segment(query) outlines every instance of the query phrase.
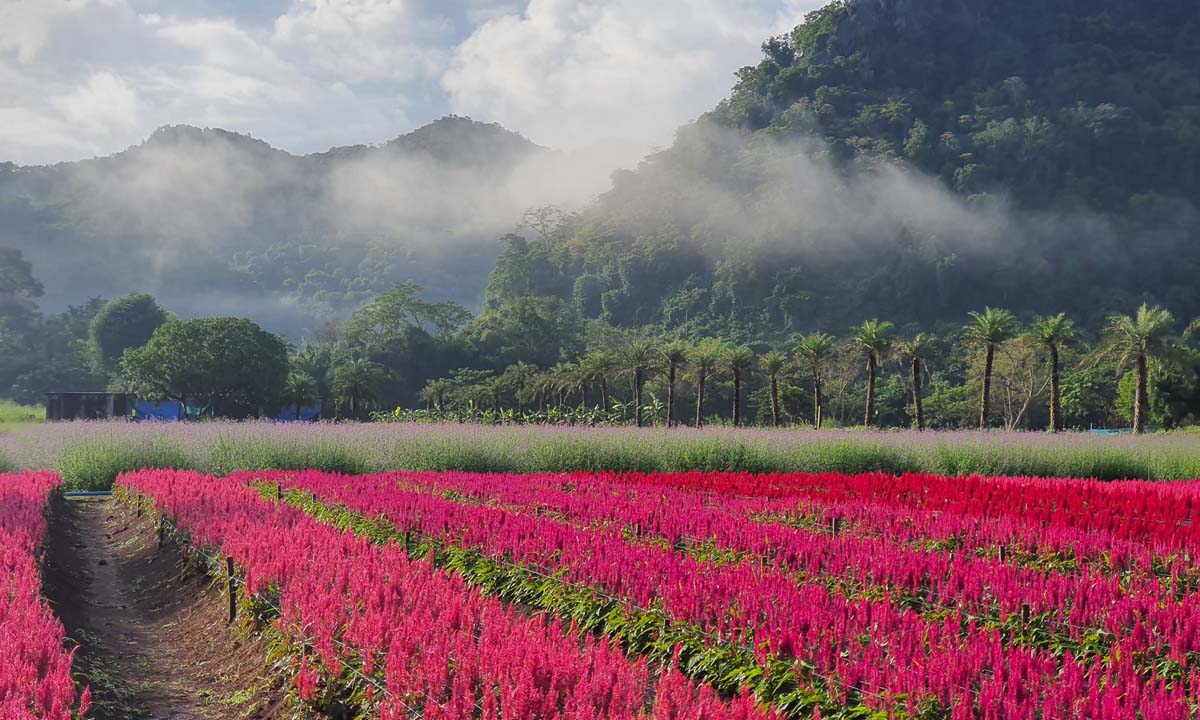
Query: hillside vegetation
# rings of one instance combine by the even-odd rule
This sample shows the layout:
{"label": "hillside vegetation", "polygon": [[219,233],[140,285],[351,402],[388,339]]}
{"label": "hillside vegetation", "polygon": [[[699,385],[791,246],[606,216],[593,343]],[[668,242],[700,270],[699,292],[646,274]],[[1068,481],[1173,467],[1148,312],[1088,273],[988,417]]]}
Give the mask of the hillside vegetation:
{"label": "hillside vegetation", "polygon": [[636,172],[619,173],[609,194],[558,230],[558,242],[512,243],[493,273],[488,299],[496,305],[516,294],[554,295],[570,301],[585,315],[627,326],[652,325],[685,332],[758,333],[841,327],[873,315],[928,324],[960,318],[964,309],[996,304],[1027,312],[1067,311],[1089,327],[1144,300],[1164,303],[1182,317],[1200,312],[1195,291],[1200,151],[1200,5],[1183,1],[1082,0],[840,0],[816,12],[790,34],[766,41],[760,64],[741,69],[731,96],[698,122],[681,130],[673,146],[647,159]]}

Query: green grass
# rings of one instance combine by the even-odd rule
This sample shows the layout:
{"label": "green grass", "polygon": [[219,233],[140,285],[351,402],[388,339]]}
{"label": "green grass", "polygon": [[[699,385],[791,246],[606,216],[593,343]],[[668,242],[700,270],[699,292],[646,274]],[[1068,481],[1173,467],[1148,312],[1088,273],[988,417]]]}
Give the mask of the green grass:
{"label": "green grass", "polygon": [[466,425],[207,423],[148,423],[97,422],[35,424],[0,435],[0,469],[57,469],[70,489],[108,489],[119,473],[149,467],[187,468],[217,474],[260,469],[315,469],[350,474],[395,470],[449,470],[493,472],[644,471],[728,470],[752,472],[926,472],[949,476],[992,475],[1168,480],[1200,478],[1200,434],[1172,433],[1136,438],[1073,433],[1051,436],[1041,433],[940,433],[783,430],[581,428],[559,427],[486,427]]}
{"label": "green grass", "polygon": [[45,422],[45,407],[20,405],[11,401],[0,401],[0,432],[34,424]]}
{"label": "green grass", "polygon": [[123,473],[149,468],[195,469],[197,464],[194,457],[179,445],[166,438],[148,438],[142,442],[125,443],[108,440],[78,444],[66,448],[60,457],[56,468],[62,478],[65,489],[71,491],[94,491],[111,489],[117,476]]}

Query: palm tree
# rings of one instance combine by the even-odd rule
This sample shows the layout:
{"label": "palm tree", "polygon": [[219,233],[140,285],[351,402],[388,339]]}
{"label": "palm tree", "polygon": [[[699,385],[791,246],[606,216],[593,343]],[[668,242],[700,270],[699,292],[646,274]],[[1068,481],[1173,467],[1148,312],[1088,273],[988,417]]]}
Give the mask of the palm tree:
{"label": "palm tree", "polygon": [[622,351],[620,357],[621,366],[633,375],[633,380],[636,426],[640,428],[644,426],[642,395],[646,378],[656,365],[658,358],[658,354],[653,343],[641,339],[629,342]]}
{"label": "palm tree", "polygon": [[814,427],[821,429],[823,421],[823,385],[826,367],[836,350],[836,339],[824,332],[816,332],[801,337],[796,345],[795,352],[797,358],[808,373],[812,383],[814,408],[813,412],[814,422]]}
{"label": "palm tree", "polygon": [[1133,430],[1135,434],[1143,434],[1148,406],[1148,363],[1171,350],[1171,336],[1175,320],[1170,312],[1158,306],[1152,307],[1143,304],[1134,316],[1114,315],[1109,320],[1104,333],[1103,352],[1115,354],[1118,359],[1118,366],[1124,367],[1131,359],[1134,363],[1137,377],[1134,405]]}
{"label": "palm tree", "polygon": [[284,389],[283,398],[286,407],[293,407],[295,411],[295,419],[300,420],[301,408],[309,405],[319,399],[319,390],[316,380],[308,373],[302,371],[292,370],[288,375]]}
{"label": "palm tree", "polygon": [[1037,319],[1031,329],[1030,336],[1048,352],[1050,368],[1050,415],[1048,431],[1054,434],[1063,428],[1061,412],[1060,353],[1064,346],[1072,342],[1076,336],[1075,325],[1064,313]]}
{"label": "palm tree", "polygon": [[854,331],[852,343],[857,350],[864,355],[867,361],[868,380],[864,421],[864,427],[870,427],[872,423],[874,414],[876,383],[880,356],[887,351],[891,343],[890,334],[895,325],[891,323],[873,319],[865,322]]}
{"label": "palm tree", "polygon": [[924,420],[922,394],[923,376],[923,366],[932,352],[933,338],[925,334],[921,333],[911,339],[901,342],[897,347],[897,352],[902,361],[908,363],[911,375],[912,396],[916,429],[920,432],[924,430]]}
{"label": "palm tree", "polygon": [[375,401],[378,387],[382,383],[384,372],[380,366],[365,359],[354,359],[334,369],[332,379],[333,390],[339,402],[347,404],[350,410],[350,416],[357,418],[361,410],[367,408]]}
{"label": "palm tree", "polygon": [[723,358],[725,367],[732,376],[734,389],[732,416],[732,423],[734,427],[739,427],[741,423],[741,404],[742,384],[743,376],[755,366],[755,354],[748,346],[738,345],[727,349]]}
{"label": "palm tree", "polygon": [[780,409],[778,387],[778,379],[788,365],[788,360],[785,354],[777,350],[771,350],[760,358],[759,367],[768,380],[772,423],[775,428],[780,426]]}
{"label": "palm tree", "polygon": [[1015,337],[1019,331],[1019,325],[1015,317],[1009,310],[988,308],[982,313],[974,312],[968,313],[973,321],[965,327],[964,337],[968,344],[981,348],[985,351],[985,361],[980,402],[980,431],[987,428],[991,383],[996,350],[999,346]]}
{"label": "palm tree", "polygon": [[666,369],[667,387],[666,412],[668,428],[675,424],[675,415],[674,411],[676,395],[676,386],[678,371],[687,366],[689,348],[684,342],[676,341],[667,344],[661,351],[661,365]]}
{"label": "palm tree", "polygon": [[707,380],[718,366],[723,355],[724,347],[720,341],[706,338],[691,349],[688,360],[688,365],[696,382],[697,388],[697,394],[695,412],[695,427],[703,427],[703,407]]}
{"label": "palm tree", "polygon": [[602,408],[607,412],[611,410],[609,392],[609,379],[613,374],[618,364],[616,356],[610,351],[595,351],[590,353],[581,360],[581,365],[586,368],[591,381],[599,386],[601,397]]}
{"label": "palm tree", "polygon": [[442,378],[429,380],[420,393],[421,400],[425,402],[427,406],[440,411],[444,409],[445,398],[447,394],[453,390],[453,384],[448,379]]}

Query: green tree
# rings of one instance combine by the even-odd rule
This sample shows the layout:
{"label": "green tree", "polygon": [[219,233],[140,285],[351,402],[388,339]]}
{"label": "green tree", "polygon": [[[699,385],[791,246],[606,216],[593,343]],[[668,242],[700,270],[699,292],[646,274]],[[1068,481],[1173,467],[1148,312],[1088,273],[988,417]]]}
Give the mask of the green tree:
{"label": "green tree", "polygon": [[1064,312],[1060,314],[1037,319],[1031,329],[1031,337],[1047,351],[1050,370],[1050,394],[1048,431],[1053,434],[1063,429],[1062,410],[1061,367],[1061,353],[1065,346],[1074,341],[1077,335],[1073,321],[1067,318]]}
{"label": "green tree", "polygon": [[1119,368],[1127,367],[1132,361],[1136,375],[1136,385],[1134,395],[1133,430],[1135,434],[1143,434],[1148,410],[1148,379],[1150,362],[1170,353],[1172,347],[1174,319],[1170,312],[1160,307],[1143,304],[1133,316],[1115,315],[1108,320],[1100,350],[1102,354],[1109,354],[1115,357]]}
{"label": "green tree", "polygon": [[409,281],[396,284],[350,315],[342,328],[348,339],[369,348],[386,342],[409,328],[415,328],[435,336],[448,337],[464,326],[471,318],[470,313],[464,308],[454,303],[430,303],[420,299],[422,288],[415,283]]}
{"label": "green tree", "polygon": [[767,377],[771,415],[773,427],[779,427],[781,423],[781,411],[779,395],[779,381],[780,377],[788,365],[788,359],[785,354],[777,350],[771,350],[760,358],[759,365],[761,372]]}
{"label": "green tree", "polygon": [[111,373],[117,368],[125,350],[143,346],[149,341],[155,331],[170,318],[150,294],[135,292],[104,304],[93,318],[89,330],[89,340],[95,355],[96,366],[106,373]]}
{"label": "green tree", "polygon": [[1019,325],[1015,317],[1010,311],[986,307],[983,313],[974,312],[968,313],[973,320],[964,328],[964,338],[969,345],[982,349],[985,355],[979,409],[979,430],[985,430],[988,426],[991,385],[997,347],[1019,335]]}
{"label": "green tree", "polygon": [[188,320],[170,320],[159,327],[143,347],[126,350],[121,363],[124,380],[131,391],[148,398],[174,400],[199,407],[204,412],[216,408],[225,415],[240,410],[243,414],[278,402],[286,384],[289,369],[287,346],[281,338],[265,331],[249,320],[233,318],[213,318]]}
{"label": "green tree", "polygon": [[867,361],[867,388],[864,421],[864,427],[870,427],[874,421],[876,384],[880,358],[891,346],[891,333],[894,327],[892,323],[874,319],[866,321],[855,330],[851,340],[852,344]]}
{"label": "green tree", "polygon": [[908,340],[900,342],[897,347],[898,356],[907,364],[910,372],[913,410],[913,420],[917,430],[922,432],[925,428],[925,423],[922,392],[923,386],[923,368],[934,348],[934,339],[927,334],[921,333]]}
{"label": "green tree", "polygon": [[707,381],[720,364],[724,351],[724,345],[719,341],[710,338],[701,341],[690,349],[688,360],[688,367],[696,383],[695,427],[699,428],[703,426],[704,418],[703,411]]}
{"label": "green tree", "polygon": [[560,298],[546,297],[520,297],[479,317],[464,329],[463,336],[474,348],[480,357],[488,359],[498,368],[520,361],[528,362],[543,367],[550,367],[564,358],[577,357],[582,347],[583,326],[577,314],[571,306]]}
{"label": "green tree", "polygon": [[659,355],[653,343],[646,340],[637,339],[628,343],[620,352],[620,361],[622,368],[631,373],[633,382],[636,426],[640,428],[644,426],[643,409],[643,392],[647,375],[655,369],[659,360]]}
{"label": "green tree", "polygon": [[679,341],[667,343],[661,350],[661,365],[665,368],[667,385],[667,393],[666,410],[668,427],[674,426],[676,422],[675,417],[676,389],[679,371],[687,367],[689,348],[686,343]]}
{"label": "green tree", "polygon": [[305,371],[291,370],[288,375],[281,396],[284,407],[294,408],[297,421],[300,417],[301,409],[310,405],[320,399],[319,387],[315,379]]}
{"label": "green tree", "polygon": [[739,345],[728,348],[723,359],[725,367],[732,377],[734,390],[732,414],[732,423],[734,427],[739,427],[741,423],[741,410],[742,388],[744,375],[752,370],[755,364],[755,355],[749,346]]}
{"label": "green tree", "polygon": [[836,350],[836,339],[822,331],[800,337],[795,348],[795,355],[811,380],[813,392],[813,409],[814,427],[818,429],[822,428],[824,404],[823,387],[828,366]]}
{"label": "green tree", "polygon": [[376,400],[381,385],[385,377],[385,372],[382,367],[365,359],[359,358],[347,362],[335,368],[332,373],[331,380],[333,392],[339,406],[348,406],[350,418],[360,419],[362,415]]}

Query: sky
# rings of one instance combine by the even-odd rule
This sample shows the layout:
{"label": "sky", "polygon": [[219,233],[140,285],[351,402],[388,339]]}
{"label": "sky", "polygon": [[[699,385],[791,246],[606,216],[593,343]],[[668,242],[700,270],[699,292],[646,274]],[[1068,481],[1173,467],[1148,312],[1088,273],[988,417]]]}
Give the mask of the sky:
{"label": "sky", "polygon": [[380,143],[451,113],[500,124],[548,147],[571,150],[614,144],[650,147],[669,144],[677,127],[704,113],[729,93],[737,68],[758,61],[762,40],[793,28],[823,0],[0,0],[0,161],[40,164],[111,154],[138,143],[163,124],[192,124],[247,133],[293,153],[321,152],[333,146]]}

